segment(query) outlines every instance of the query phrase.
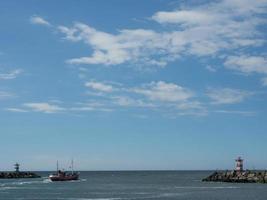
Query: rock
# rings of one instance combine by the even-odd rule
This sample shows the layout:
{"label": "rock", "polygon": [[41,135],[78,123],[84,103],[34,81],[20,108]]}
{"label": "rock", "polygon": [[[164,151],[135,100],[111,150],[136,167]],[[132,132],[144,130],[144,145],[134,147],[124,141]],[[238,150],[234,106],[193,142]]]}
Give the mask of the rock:
{"label": "rock", "polygon": [[32,172],[0,172],[0,179],[7,179],[22,178],[39,178],[42,177]]}
{"label": "rock", "polygon": [[254,171],[254,172],[249,170],[243,171],[238,171],[232,170],[234,171],[225,171],[215,172],[206,178],[205,178],[201,181],[212,182],[224,182],[243,183],[267,183],[267,172],[265,171]]}

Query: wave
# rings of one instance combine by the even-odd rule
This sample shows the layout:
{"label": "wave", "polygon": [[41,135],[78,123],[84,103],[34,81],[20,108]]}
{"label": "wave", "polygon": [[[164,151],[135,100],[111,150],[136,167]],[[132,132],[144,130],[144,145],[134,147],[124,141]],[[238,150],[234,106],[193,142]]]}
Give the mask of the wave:
{"label": "wave", "polygon": [[[48,178],[44,178],[40,180],[36,180],[26,181],[25,180],[21,181],[17,181],[2,183],[0,185],[0,190],[13,189],[18,189],[20,188],[16,186],[20,186],[25,185],[44,184],[48,184],[53,182],[47,177]],[[70,182],[84,182],[88,180],[86,179],[79,179],[81,180],[73,181],[67,181]]]}
{"label": "wave", "polygon": [[137,197],[114,197],[98,198],[68,198],[64,198],[64,200],[132,200],[137,199],[135,200],[140,199],[154,199],[163,198],[174,197],[184,195],[184,193],[163,193],[159,194],[150,194],[149,196]]}
{"label": "wave", "polygon": [[61,199],[68,200],[120,200],[133,199],[131,198],[69,198],[65,199],[67,198],[63,198]]}
{"label": "wave", "polygon": [[43,183],[52,183],[52,181],[48,178],[47,178],[43,180]]}
{"label": "wave", "polygon": [[181,189],[238,189],[241,187],[231,186],[213,186],[215,187],[209,186],[177,186],[174,188]]}
{"label": "wave", "polygon": [[5,187],[0,187],[0,191],[7,190],[18,189],[20,187],[13,187],[7,186]]}
{"label": "wave", "polygon": [[7,188],[11,188],[9,189],[13,188],[15,189],[19,187],[13,187],[16,186],[26,185],[37,184],[41,184],[48,183],[52,182],[48,179],[41,179],[43,180],[29,181],[20,181],[8,182],[0,184],[0,189]]}

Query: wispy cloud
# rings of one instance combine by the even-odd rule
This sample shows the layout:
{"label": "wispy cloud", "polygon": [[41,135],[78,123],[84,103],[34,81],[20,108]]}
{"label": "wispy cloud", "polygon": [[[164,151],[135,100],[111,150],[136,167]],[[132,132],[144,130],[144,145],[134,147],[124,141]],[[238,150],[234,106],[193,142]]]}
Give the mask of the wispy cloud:
{"label": "wispy cloud", "polygon": [[242,55],[240,56],[229,56],[226,60],[224,64],[227,68],[239,71],[245,73],[260,73],[267,74],[267,60],[265,57],[261,56],[256,56]]}
{"label": "wispy cloud", "polygon": [[83,106],[81,107],[74,107],[69,109],[72,111],[80,111],[85,112],[90,111],[88,112],[95,111],[107,112],[111,112],[114,110],[110,108],[95,107],[91,106]]}
{"label": "wispy cloud", "polygon": [[85,83],[85,86],[94,90],[102,92],[110,92],[114,91],[114,90],[113,86],[105,83],[94,81],[89,81]]}
{"label": "wispy cloud", "polygon": [[117,85],[115,90],[113,90],[107,93],[102,93],[102,96],[97,96],[98,101],[103,103],[107,107],[111,107],[114,109],[119,107],[122,108],[128,107],[145,109],[152,110],[160,112],[171,112],[193,114],[207,112],[203,104],[194,99],[195,95],[192,91],[184,87],[178,85],[174,83],[169,83],[162,81],[153,82],[134,87],[128,87],[124,85]]}
{"label": "wispy cloud", "polygon": [[22,73],[22,70],[20,69],[15,69],[17,70],[13,70],[5,73],[0,73],[0,80],[8,80],[17,78],[18,75]]}
{"label": "wispy cloud", "polygon": [[203,25],[212,24],[219,19],[217,19],[217,16],[204,10],[198,9],[200,10],[187,10],[167,11],[160,11],[154,14],[151,18],[159,23],[166,24],[164,23],[182,24],[186,26],[190,26]]}
{"label": "wispy cloud", "polygon": [[0,100],[3,99],[7,99],[11,98],[16,97],[16,95],[12,93],[5,91],[0,91]]}
{"label": "wispy cloud", "polygon": [[74,111],[89,112],[93,111],[102,112],[112,112],[113,110],[114,109],[110,107],[110,106],[103,103],[101,103],[98,101],[89,101],[91,102],[81,103],[76,103],[76,105],[75,106],[68,109],[70,111]]}
{"label": "wispy cloud", "polygon": [[[115,35],[105,32],[99,31],[92,27],[82,23],[75,23],[73,27],[69,27],[59,26],[59,30],[65,35],[65,39],[75,42],[80,41],[84,42],[92,47],[94,50],[93,55],[84,57],[70,59],[66,62],[73,64],[94,64],[115,65],[124,63],[130,61],[135,62],[139,62],[140,58],[144,63],[162,66],[166,64],[164,61],[152,59],[142,55],[148,53],[147,49],[155,53],[155,50],[161,46],[162,40],[156,41],[156,40],[160,39],[161,35],[151,30],[138,29],[136,30],[121,30],[119,34]],[[166,44],[167,41],[163,42]],[[145,47],[146,49],[142,49]]]}
{"label": "wispy cloud", "polygon": [[262,79],[262,82],[263,86],[267,86],[267,77],[266,77]]}
{"label": "wispy cloud", "polygon": [[[209,114],[209,112],[235,114],[252,115],[252,112],[242,111],[233,111],[221,110],[213,111],[213,107],[216,106],[216,110],[220,104],[235,104],[243,101],[254,93],[247,91],[229,88],[209,88],[206,94],[211,99],[211,103],[208,101],[199,101],[199,95],[192,91],[192,90],[174,83],[162,81],[152,82],[141,85],[137,87],[131,87],[117,83],[115,89],[107,87],[108,84],[94,86],[95,84],[91,88],[91,83],[89,88],[101,92],[101,96],[90,96],[88,102],[82,102],[71,104],[67,104],[61,101],[35,102],[25,103],[18,107],[7,108],[6,110],[12,112],[30,112],[53,113],[66,113],[105,112],[124,111],[130,108],[136,110],[133,112],[143,111],[151,111],[160,113],[162,116],[173,117],[188,115],[201,116],[205,116]],[[107,83],[109,81],[95,81],[92,83]],[[115,83],[111,85],[114,86]]]}
{"label": "wispy cloud", "polygon": [[111,99],[113,104],[118,105],[124,107],[135,107],[152,108],[157,107],[154,103],[146,101],[143,99],[139,99],[131,97],[125,95],[123,96],[112,96]]}
{"label": "wispy cloud", "polygon": [[266,12],[267,1],[263,0],[256,0],[253,4],[248,0],[241,1],[239,0],[224,0],[222,1],[209,3],[199,6],[185,6],[173,11],[160,11],[154,14],[151,19],[161,24],[175,24],[175,26],[171,26],[165,31],[158,32],[153,30],[145,29],[125,29],[119,30],[117,34],[113,34],[98,30],[91,26],[83,23],[75,23],[72,27],[60,26],[58,28],[60,32],[64,34],[66,40],[74,42],[82,42],[90,46],[93,51],[92,55],[70,59],[66,62],[73,64],[93,64],[116,65],[126,63],[138,63],[143,65],[164,66],[169,62],[188,55],[199,56],[218,56],[222,52],[231,54],[238,51],[242,47],[251,47],[260,46],[265,43],[264,35],[258,27],[265,23],[260,14]]}
{"label": "wispy cloud", "polygon": [[206,69],[211,72],[216,72],[217,70],[214,66],[208,65],[207,64]]}
{"label": "wispy cloud", "polygon": [[42,25],[47,26],[51,26],[51,25],[48,21],[43,18],[39,16],[33,16],[30,18],[30,22],[33,24]]}
{"label": "wispy cloud", "polygon": [[18,112],[22,113],[29,112],[27,110],[19,108],[6,108],[5,110],[12,112]]}
{"label": "wispy cloud", "polygon": [[243,101],[247,98],[253,94],[253,93],[247,91],[235,89],[229,88],[209,88],[207,92],[207,96],[211,99],[213,104],[232,104],[239,103]]}
{"label": "wispy cloud", "polygon": [[248,111],[232,110],[214,110],[216,111],[212,111],[216,113],[227,114],[234,114],[248,116],[254,116],[258,113],[254,111]]}
{"label": "wispy cloud", "polygon": [[183,102],[176,105],[176,107],[180,110],[206,110],[206,109],[201,102],[197,101],[186,101],[188,102]]}
{"label": "wispy cloud", "polygon": [[137,88],[133,89],[134,92],[140,94],[144,95],[150,99],[153,100],[158,101],[173,102],[180,101],[184,101],[192,97],[193,95],[193,93],[189,90],[178,85],[171,83],[167,83],[163,81],[158,81],[160,82],[151,82],[151,83],[144,86],[145,87]]}
{"label": "wispy cloud", "polygon": [[23,106],[28,108],[32,110],[33,111],[37,112],[50,113],[56,113],[61,112],[65,110],[64,108],[54,104],[50,104],[45,102],[34,102],[32,103],[24,103]]}
{"label": "wispy cloud", "polygon": [[66,113],[85,112],[93,112],[91,111],[98,112],[112,112],[113,110],[112,108],[106,107],[105,108],[106,105],[94,102],[95,103],[75,103],[75,105],[67,105],[63,103],[65,102],[59,101],[52,101],[54,102],[53,104],[50,100],[49,102],[36,102],[24,103],[19,107],[10,107],[5,109],[6,111],[13,112],[19,112],[23,113],[34,112],[38,112],[48,114]]}
{"label": "wispy cloud", "polygon": [[266,8],[267,2],[266,0],[256,0],[252,6],[250,0],[224,0],[205,4],[198,6],[185,6],[182,8],[172,11],[160,11],[154,14],[151,18],[159,23],[166,24],[179,24],[187,27],[194,26],[202,26],[211,25],[213,26],[217,24],[220,25],[224,24],[229,26],[229,22],[238,22],[238,20],[234,18],[237,17],[243,18],[250,17],[255,17],[254,14],[261,14],[266,12]]}

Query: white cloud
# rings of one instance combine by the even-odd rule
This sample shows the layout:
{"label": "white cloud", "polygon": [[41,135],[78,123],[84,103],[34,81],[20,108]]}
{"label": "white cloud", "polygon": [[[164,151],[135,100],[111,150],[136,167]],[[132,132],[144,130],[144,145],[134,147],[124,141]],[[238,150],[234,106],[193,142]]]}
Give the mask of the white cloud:
{"label": "white cloud", "polygon": [[258,0],[252,5],[249,0],[240,1],[236,0],[231,1],[227,0],[223,0],[216,3],[205,4],[197,7],[190,7],[168,12],[162,11],[155,13],[152,17],[156,22],[167,24],[176,24],[182,31],[185,35],[186,44],[190,46],[186,49],[190,54],[200,56],[215,55],[223,50],[237,51],[241,46],[259,46],[264,44],[263,33],[257,29],[258,25],[264,24],[264,22],[258,14],[259,14],[266,10],[267,1]]}
{"label": "white cloud", "polygon": [[[125,107],[142,108],[159,112],[170,112],[183,113],[183,115],[206,115],[207,111],[204,105],[198,101],[194,99],[195,97],[192,91],[188,89],[173,83],[167,83],[163,81],[159,81],[157,82],[153,82],[136,87],[127,87],[123,85],[117,83],[112,93],[107,92],[101,93],[101,95],[96,97],[98,103],[103,107],[115,109],[119,109]],[[90,106],[84,106],[86,110],[94,110],[94,107]]]}
{"label": "white cloud", "polygon": [[7,111],[14,112],[19,112],[23,113],[28,112],[27,110],[19,108],[6,108]]}
{"label": "white cloud", "polygon": [[208,97],[211,98],[213,104],[232,104],[239,103],[243,101],[248,97],[252,95],[252,93],[250,92],[236,89],[226,88],[219,89],[217,88],[210,89],[212,88],[208,89],[207,94]]}
{"label": "white cloud", "polygon": [[142,99],[138,99],[127,96],[115,96],[111,97],[113,103],[120,106],[127,107],[137,107],[152,108],[156,107],[156,105],[150,102],[146,102]]}
{"label": "white cloud", "polygon": [[4,91],[0,91],[0,100],[3,99],[7,99],[15,97],[16,95],[12,93]]}
{"label": "white cloud", "polygon": [[229,56],[226,60],[224,64],[227,68],[239,71],[245,73],[260,73],[267,74],[267,60],[266,58],[261,56],[256,56],[242,55],[240,56]]}
{"label": "white cloud", "polygon": [[247,116],[253,116],[257,114],[255,111],[247,111],[233,110],[214,110],[216,111],[212,111],[216,113],[229,114],[237,114]]}
{"label": "white cloud", "polygon": [[112,92],[114,89],[112,85],[110,85],[100,82],[92,81],[88,81],[90,82],[86,82],[85,85],[86,87],[102,92]]}
{"label": "white cloud", "polygon": [[[68,60],[67,62],[73,64],[95,64],[114,65],[121,64],[126,62],[131,61],[131,63],[141,63],[145,65],[151,65],[163,67],[167,64],[167,60],[171,59],[177,55],[175,55],[180,49],[179,42],[183,43],[182,39],[172,41],[179,46],[172,47],[170,43],[173,36],[175,35],[167,33],[165,34],[158,33],[152,30],[137,29],[133,30],[129,30],[125,29],[120,31],[117,35],[99,31],[85,24],[77,23],[71,28],[60,26],[59,29],[60,31],[65,34],[65,39],[69,40],[74,42],[81,41],[89,45],[94,50],[91,56],[76,58]],[[159,55],[158,59],[152,57],[155,55]],[[163,60],[162,56],[166,57]]]}
{"label": "white cloud", "polygon": [[[140,59],[143,60],[143,63],[151,64],[161,66],[165,65],[165,61],[157,60],[150,58],[148,60],[147,54],[153,54],[152,52],[157,53],[156,49],[163,45],[161,38],[160,40],[161,35],[151,30],[135,29],[137,30],[129,30],[125,29],[120,31],[119,34],[115,35],[97,30],[85,24],[81,23],[75,23],[73,27],[70,28],[62,26],[58,26],[60,31],[65,34],[65,39],[69,40],[74,42],[81,41],[91,46],[94,50],[93,54],[90,56],[71,59],[66,62],[73,64],[94,64],[115,65],[124,63],[128,61],[136,62]],[[167,45],[168,41],[165,41],[165,45]]]}
{"label": "white cloud", "polygon": [[262,79],[262,84],[263,86],[267,86],[267,77],[266,77]]}
{"label": "white cloud", "polygon": [[203,104],[197,101],[186,101],[188,102],[183,102],[176,105],[177,108],[181,110],[205,110],[204,106],[202,105]]}
{"label": "white cloud", "polygon": [[32,103],[24,103],[23,106],[24,106],[31,109],[33,111],[47,113],[55,113],[60,112],[65,110],[65,109],[57,105],[50,104],[45,102],[36,102]]}
{"label": "white cloud", "polygon": [[116,96],[114,97],[113,97],[115,105],[116,104],[122,106],[130,106],[137,105],[137,104],[136,100],[131,98],[127,96]]}
{"label": "white cloud", "polygon": [[199,6],[195,6],[189,5],[188,8],[184,7],[180,9],[173,11],[160,11],[156,13],[151,18],[159,23],[168,24],[168,23],[173,24],[183,24],[189,26],[194,26],[213,25],[217,23],[222,23],[224,20],[224,24],[226,24],[235,17],[243,18],[246,17],[253,17],[254,14],[260,14],[266,12],[266,8],[267,2],[266,0],[255,0],[252,5],[250,0],[221,0],[221,1],[209,3],[210,4],[203,4]]}
{"label": "white cloud", "polygon": [[99,102],[91,103],[76,103],[75,106],[59,106],[59,104],[63,104],[64,103],[60,101],[58,101],[53,104],[54,103],[40,102],[29,103],[25,103],[20,107],[12,107],[4,109],[10,112],[22,112],[20,113],[33,112],[48,113],[50,114],[63,112],[66,113],[85,112],[97,111],[98,112],[111,112],[114,110],[111,108],[107,107],[107,105],[98,103]]}
{"label": "white cloud", "polygon": [[67,62],[71,64],[92,64],[115,65],[126,63],[165,67],[168,62],[188,55],[199,56],[217,56],[221,51],[237,52],[242,47],[250,47],[263,45],[265,42],[264,37],[264,33],[259,30],[258,26],[264,24],[264,21],[259,14],[266,12],[267,0],[257,0],[252,3],[248,0],[241,1],[237,0],[224,0],[219,2],[214,2],[195,7],[191,5],[174,11],[159,11],[152,16],[152,19],[162,24],[174,24],[177,26],[172,26],[165,31],[157,32],[153,30],[143,29],[125,29],[119,30],[117,34],[113,34],[95,29],[94,27],[81,23],[75,23],[72,27],[60,26],[57,28],[65,35],[65,39],[75,42],[82,42],[90,46],[94,52],[91,55],[70,59]]}
{"label": "white cloud", "polygon": [[18,75],[22,73],[22,70],[20,69],[15,69],[17,70],[13,70],[7,73],[0,73],[0,80],[8,80],[17,78]]}
{"label": "white cloud", "polygon": [[216,21],[216,15],[213,16],[211,13],[206,12],[199,10],[178,10],[176,11],[172,11],[168,12],[162,11],[155,13],[152,17],[152,19],[160,23],[173,23],[178,24],[176,23],[187,25],[207,24],[214,23],[212,22]]}
{"label": "white cloud", "polygon": [[112,112],[113,110],[114,109],[106,108],[96,107],[88,106],[85,106],[81,107],[74,107],[69,110],[76,111],[95,111],[108,112]]}
{"label": "white cloud", "polygon": [[30,18],[30,22],[33,24],[36,24],[41,25],[50,26],[51,24],[43,18],[39,16],[33,16]]}
{"label": "white cloud", "polygon": [[93,111],[108,112],[112,112],[113,110],[113,109],[108,107],[108,105],[98,102],[89,102],[85,103],[77,103],[78,106],[70,108],[69,110],[72,111],[84,111],[82,112],[90,111],[88,112]]}
{"label": "white cloud", "polygon": [[216,72],[217,70],[214,66],[208,65],[207,64],[206,69],[211,72]]}
{"label": "white cloud", "polygon": [[255,13],[256,13],[260,14],[265,12],[266,10],[267,1],[265,0],[255,0],[252,5],[251,2],[251,0],[223,0],[221,3],[222,6],[227,9],[231,11],[236,11],[232,14],[239,15],[251,15]]}
{"label": "white cloud", "polygon": [[152,100],[170,102],[185,101],[192,97],[193,95],[193,93],[187,89],[173,83],[167,83],[163,81],[158,81],[160,82],[151,82],[151,83],[144,86],[145,87],[137,88],[133,89],[134,92],[140,94],[144,95],[150,99]]}
{"label": "white cloud", "polygon": [[[122,107],[143,108],[151,110],[166,113],[164,112],[179,113],[185,115],[206,115],[207,111],[204,105],[198,101],[193,99],[195,96],[192,91],[188,89],[173,83],[167,83],[163,81],[159,81],[157,82],[153,82],[136,87],[127,87],[117,84],[116,89],[116,93],[104,93],[103,92],[101,96],[97,96],[98,102],[107,107],[112,107],[113,109]],[[89,107],[84,109],[94,110],[90,105]]]}

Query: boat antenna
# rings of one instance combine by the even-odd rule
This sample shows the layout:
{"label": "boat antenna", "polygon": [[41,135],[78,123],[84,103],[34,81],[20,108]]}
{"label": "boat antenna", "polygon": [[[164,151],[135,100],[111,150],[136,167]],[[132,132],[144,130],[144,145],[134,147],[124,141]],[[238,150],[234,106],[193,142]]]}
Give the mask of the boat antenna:
{"label": "boat antenna", "polygon": [[57,162],[57,173],[59,169],[58,159]]}

